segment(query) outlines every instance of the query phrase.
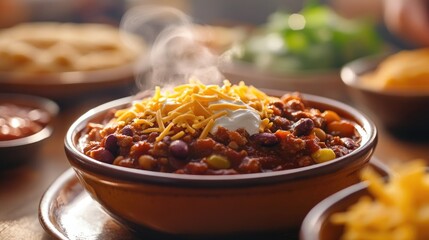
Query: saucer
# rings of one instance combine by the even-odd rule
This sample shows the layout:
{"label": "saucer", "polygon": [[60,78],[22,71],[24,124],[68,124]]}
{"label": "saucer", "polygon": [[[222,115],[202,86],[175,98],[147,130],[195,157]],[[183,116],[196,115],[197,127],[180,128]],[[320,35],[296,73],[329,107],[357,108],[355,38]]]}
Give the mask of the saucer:
{"label": "saucer", "polygon": [[[143,239],[176,239],[182,237],[176,236],[166,236],[163,234],[152,231],[135,233],[118,223],[104,211],[100,205],[90,197],[90,196],[83,188],[75,174],[74,170],[70,168],[59,177],[48,189],[42,197],[39,208],[39,219],[42,226],[48,234],[57,239],[65,240],[74,239],[99,239],[108,240],[119,239],[124,240]],[[270,235],[246,237],[246,239],[286,239],[298,239],[298,232],[291,233],[278,235]],[[370,162],[370,165],[383,175],[387,175],[389,172],[388,168],[379,160],[373,157]]]}
{"label": "saucer", "polygon": [[39,220],[45,231],[55,238],[63,240],[76,239],[102,239],[106,240],[121,239],[125,240],[140,239],[137,235],[116,222],[107,214],[102,210],[100,205],[90,197],[79,182],[73,169],[70,169],[65,172],[50,186],[41,199],[39,210]]}
{"label": "saucer", "polygon": [[[42,197],[39,207],[39,220],[42,226],[47,233],[56,239],[66,240],[75,239],[114,240],[112,239],[131,240],[137,239],[154,240],[187,239],[186,236],[173,236],[151,230],[135,233],[117,222],[104,211],[101,206],[94,200],[90,196],[83,188],[75,174],[74,170],[70,168],[55,180]],[[269,234],[245,236],[240,239],[255,240],[269,239],[273,240],[288,239],[298,239],[298,232],[269,235]],[[230,239],[238,239],[232,235]]]}

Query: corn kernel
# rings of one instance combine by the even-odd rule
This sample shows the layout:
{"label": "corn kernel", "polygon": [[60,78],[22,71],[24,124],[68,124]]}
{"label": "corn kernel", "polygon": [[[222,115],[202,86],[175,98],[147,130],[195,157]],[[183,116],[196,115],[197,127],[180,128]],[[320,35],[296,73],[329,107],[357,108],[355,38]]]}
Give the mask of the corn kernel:
{"label": "corn kernel", "polygon": [[335,159],[336,156],[333,150],[328,148],[323,148],[318,150],[312,154],[311,155],[311,156],[316,163],[321,163],[329,161],[333,159]]}
{"label": "corn kernel", "polygon": [[311,133],[315,135],[318,139],[319,138],[320,141],[325,141],[326,139],[326,134],[322,129],[318,128],[313,128]]}
{"label": "corn kernel", "polygon": [[226,169],[230,168],[230,164],[229,160],[225,157],[218,155],[212,155],[206,159],[206,162],[210,168],[215,169]]}

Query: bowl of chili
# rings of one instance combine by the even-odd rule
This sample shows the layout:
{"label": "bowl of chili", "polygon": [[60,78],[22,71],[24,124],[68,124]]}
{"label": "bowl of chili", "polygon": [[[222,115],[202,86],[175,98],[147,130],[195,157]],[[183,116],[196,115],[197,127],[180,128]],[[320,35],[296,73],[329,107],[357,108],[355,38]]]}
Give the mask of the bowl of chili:
{"label": "bowl of chili", "polygon": [[226,81],[223,86],[192,83],[178,86],[171,92],[162,93],[158,88],[152,96],[142,99],[129,97],[104,104],[85,113],[70,127],[65,138],[65,152],[83,186],[98,203],[115,219],[133,229],[155,231],[173,235],[196,236],[264,233],[269,232],[283,232],[298,228],[306,213],[321,200],[335,192],[359,181],[358,171],[368,163],[377,142],[377,131],[371,120],[350,106],[334,100],[307,94],[288,93],[272,90],[262,91],[244,84],[232,85]]}

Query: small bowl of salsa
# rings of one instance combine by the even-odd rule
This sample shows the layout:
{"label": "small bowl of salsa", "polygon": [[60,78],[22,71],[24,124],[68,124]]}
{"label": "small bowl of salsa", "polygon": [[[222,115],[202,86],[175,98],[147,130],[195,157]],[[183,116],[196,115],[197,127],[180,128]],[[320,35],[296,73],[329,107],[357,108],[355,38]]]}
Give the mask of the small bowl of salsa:
{"label": "small bowl of salsa", "polygon": [[17,164],[34,157],[40,148],[42,141],[50,136],[52,132],[52,128],[50,124],[53,118],[58,113],[59,109],[56,103],[48,99],[34,96],[17,94],[0,94],[0,154],[3,158],[0,162],[0,166],[8,166]]}

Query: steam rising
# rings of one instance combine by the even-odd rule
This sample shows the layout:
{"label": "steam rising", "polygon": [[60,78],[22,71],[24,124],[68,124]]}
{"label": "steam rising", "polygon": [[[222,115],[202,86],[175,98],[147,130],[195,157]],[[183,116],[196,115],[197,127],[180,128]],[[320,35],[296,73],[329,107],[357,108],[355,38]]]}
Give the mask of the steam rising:
{"label": "steam rising", "polygon": [[168,7],[140,6],[132,9],[127,12],[121,22],[121,29],[126,31],[135,33],[143,37],[149,46],[150,52],[141,58],[138,65],[136,81],[140,90],[153,89],[155,85],[165,87],[186,83],[190,78],[194,77],[206,84],[219,84],[223,78],[217,67],[219,61],[219,57],[197,40],[195,29],[190,18],[179,10]]}

